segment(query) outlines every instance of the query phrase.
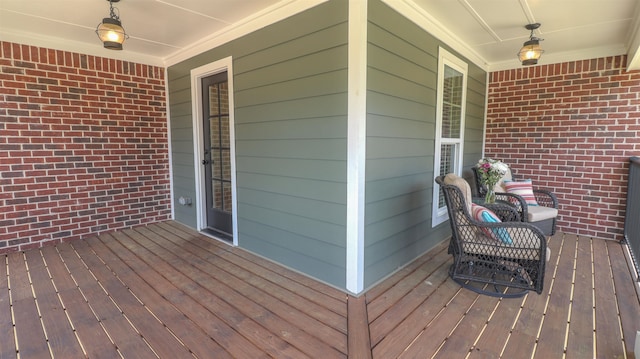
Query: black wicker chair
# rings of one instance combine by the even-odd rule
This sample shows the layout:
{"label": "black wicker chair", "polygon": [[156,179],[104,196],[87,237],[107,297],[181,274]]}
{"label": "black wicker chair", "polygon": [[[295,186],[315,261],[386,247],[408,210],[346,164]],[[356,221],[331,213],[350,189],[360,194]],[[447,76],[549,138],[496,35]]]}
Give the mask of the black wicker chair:
{"label": "black wicker chair", "polygon": [[[550,191],[534,188],[533,193],[539,206],[533,206],[527,205],[525,199],[518,195],[501,191],[496,191],[496,199],[500,201],[509,202],[513,203],[517,209],[522,220],[531,223],[540,229],[546,236],[553,236],[556,232],[556,225],[558,210],[558,201],[556,196]],[[472,169],[474,176],[476,188],[480,197],[484,197],[488,189],[481,183],[479,174],[477,168],[473,167]],[[512,180],[512,173],[510,171],[502,178]]]}
{"label": "black wicker chair", "polygon": [[[471,214],[471,192],[468,182],[454,174],[435,178],[445,197],[452,232],[452,236],[449,247],[449,253],[453,255],[454,260],[449,271],[451,278],[462,286],[478,293],[501,297],[519,297],[531,290],[539,294],[543,291],[545,266],[550,254],[548,249],[545,235],[536,227],[529,223],[520,221],[493,223],[476,221]],[[493,212],[499,217],[507,219],[513,218],[515,209],[512,205],[492,206]],[[499,231],[508,235],[512,243],[508,244],[490,235]]]}

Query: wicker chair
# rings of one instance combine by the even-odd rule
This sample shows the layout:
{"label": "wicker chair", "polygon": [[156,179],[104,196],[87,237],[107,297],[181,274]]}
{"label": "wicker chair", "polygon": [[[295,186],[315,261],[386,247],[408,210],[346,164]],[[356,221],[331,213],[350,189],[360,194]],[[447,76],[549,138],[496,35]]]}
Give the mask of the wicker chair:
{"label": "wicker chair", "polygon": [[[441,176],[435,179],[443,192],[447,207],[452,233],[449,250],[454,259],[449,271],[451,278],[462,286],[478,293],[501,297],[519,297],[532,290],[539,294],[543,291],[545,264],[550,255],[545,236],[538,228],[526,222],[517,221],[495,223],[478,221],[472,217],[471,192],[468,182],[454,174],[449,174],[445,177]],[[499,218],[513,218],[515,209],[512,205],[492,206],[493,211]],[[504,236],[508,237],[509,241],[504,241]]]}
{"label": "wicker chair", "polygon": [[[556,223],[558,212],[558,201],[556,196],[550,191],[534,188],[533,193],[538,206],[528,205],[524,198],[515,194],[505,192],[504,181],[513,179],[510,169],[496,185],[494,189],[497,200],[512,203],[517,209],[522,220],[531,223],[540,229],[545,235],[550,236],[554,235],[556,231]],[[486,187],[481,183],[477,168],[473,167],[472,169],[474,176],[476,188],[480,197],[484,197],[487,191]]]}

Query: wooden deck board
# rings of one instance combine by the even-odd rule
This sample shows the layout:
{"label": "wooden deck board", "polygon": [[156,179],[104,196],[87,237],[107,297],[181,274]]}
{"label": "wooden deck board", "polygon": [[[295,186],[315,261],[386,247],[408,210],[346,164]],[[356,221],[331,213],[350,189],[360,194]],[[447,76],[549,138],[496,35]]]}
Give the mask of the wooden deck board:
{"label": "wooden deck board", "polygon": [[[206,352],[206,347],[211,347],[212,352],[224,357],[225,353],[220,351],[214,343],[210,343],[213,339],[203,333],[198,325],[189,319],[195,317],[201,317],[211,320],[211,324],[218,324],[213,315],[207,315],[206,311],[199,309],[195,301],[191,300],[161,277],[157,271],[127,253],[123,247],[118,247],[119,234],[114,237],[106,236],[101,237],[102,241],[97,239],[86,241],[103,260],[107,260],[111,268],[117,272],[119,278],[130,288],[134,288],[136,297],[148,305],[150,310],[158,320],[157,327],[165,331],[168,329],[180,336],[180,338],[185,345],[191,344],[190,350],[195,353]],[[232,330],[225,331],[225,326],[218,325],[214,328],[221,334],[215,338],[216,343],[226,344],[229,349],[239,344],[236,350],[242,355],[260,355],[261,351],[250,343],[245,341]],[[111,252],[104,242],[110,242],[118,251],[119,256]],[[77,249],[83,254],[90,249],[86,247]],[[85,244],[79,242],[78,247]],[[225,343],[227,338],[229,343]],[[162,327],[166,325],[167,329]]]}
{"label": "wooden deck board", "polygon": [[374,358],[394,358],[399,356],[414,340],[423,330],[426,326],[441,310],[445,305],[457,292],[461,290],[458,284],[450,280],[444,280],[442,283],[432,282],[434,287],[437,287],[422,303],[403,320],[401,324],[390,330],[377,345],[372,340]]}
{"label": "wooden deck board", "polygon": [[112,342],[104,330],[104,328],[96,317],[93,310],[74,281],[65,264],[59,254],[59,247],[46,247],[41,249],[42,254],[46,261],[48,269],[55,285],[61,302],[66,310],[68,319],[84,351],[88,357],[105,358],[114,358],[119,356],[116,346]]}
{"label": "wooden deck board", "polygon": [[16,354],[15,339],[13,325],[13,320],[11,314],[10,291],[9,293],[8,272],[7,273],[8,265],[8,256],[3,256],[0,261],[0,358],[15,358]]}
{"label": "wooden deck board", "polygon": [[593,285],[591,247],[591,240],[587,238],[581,237],[578,241],[576,256],[574,284],[572,300],[570,324],[567,341],[567,358],[592,358],[594,353],[593,346],[593,303],[592,299],[594,290]]}
{"label": "wooden deck board", "polygon": [[402,358],[432,357],[444,343],[460,321],[463,316],[478,297],[476,293],[465,290],[458,292],[452,299],[432,321],[428,323],[426,327],[401,355]]}
{"label": "wooden deck board", "polygon": [[518,318],[512,330],[509,339],[504,348],[502,354],[504,358],[515,358],[519,356],[527,357],[531,357],[537,343],[537,339],[538,331],[542,322],[543,317],[543,313],[539,311],[526,308],[526,304],[529,298],[538,295],[528,294],[526,299],[524,301],[523,307],[518,314]]}
{"label": "wooden deck board", "polygon": [[548,304],[545,314],[540,336],[538,340],[540,344],[536,347],[535,358],[548,358],[557,353],[564,353],[571,299],[576,248],[576,240],[572,237],[564,240],[559,254],[558,263],[553,280],[553,287],[550,292]]}
{"label": "wooden deck board", "polygon": [[[148,315],[148,312],[158,315],[153,307],[154,302],[148,302],[140,301],[137,295],[130,291],[126,281],[121,281],[119,277],[115,276],[109,268],[101,264],[98,257],[89,254],[85,252],[83,257],[88,265],[91,266],[93,273],[97,278],[113,300],[117,302],[120,309],[140,334],[149,344],[158,355],[162,357],[185,357],[189,355],[189,350],[181,343],[167,330],[158,330],[158,319],[153,316]],[[180,319],[180,313],[176,312],[165,323],[170,323]],[[100,255],[100,253],[97,249],[95,254]],[[108,242],[116,244],[115,240]],[[130,262],[136,262],[133,258]]]}
{"label": "wooden deck board", "polygon": [[369,333],[366,300],[365,295],[358,297],[349,296],[348,303],[348,310],[350,314],[348,323],[349,327],[349,333],[353,333],[348,338],[348,354],[350,358],[367,359],[372,359],[370,336]]}
{"label": "wooden deck board", "polygon": [[[384,302],[386,309],[383,313],[376,317],[375,315],[369,314],[371,324],[370,328],[373,346],[378,343],[394,328],[417,308],[435,291],[448,279],[448,272],[442,268],[447,261],[434,261],[425,266],[427,269],[416,278],[415,272],[410,275],[410,285],[413,286],[408,293],[404,287],[407,281],[403,281],[397,286],[395,286],[389,290],[394,293],[383,295],[369,305],[379,311],[381,307],[378,303]],[[398,299],[397,301],[387,300],[390,298]],[[398,291],[404,294],[401,296],[397,295]],[[434,272],[439,267],[441,270]]]}
{"label": "wooden deck board", "polygon": [[492,312],[499,300],[497,297],[485,296],[479,296],[464,316],[461,321],[452,333],[450,333],[446,341],[436,354],[437,358],[464,357],[474,348],[475,339],[479,337]]}
{"label": "wooden deck board", "polygon": [[369,313],[370,320],[377,318],[379,314],[386,309],[382,301],[391,302],[390,298],[378,299],[381,295],[389,292],[392,287],[397,287],[407,276],[412,274],[417,270],[425,270],[421,267],[426,263],[430,263],[431,260],[440,256],[449,257],[446,253],[448,246],[446,242],[442,242],[434,247],[433,249],[404,267],[395,273],[386,280],[367,291],[366,294],[368,303],[375,303],[383,308],[376,313]]}
{"label": "wooden deck board", "polygon": [[72,358],[80,358],[84,356],[80,345],[67,318],[64,310],[48,273],[42,256],[39,251],[29,251],[25,253],[33,286],[33,290],[38,306],[49,347],[53,356]]}
{"label": "wooden deck board", "polygon": [[518,317],[511,330],[511,334],[508,341],[503,349],[503,356],[506,358],[519,356],[532,357],[538,342],[538,336],[545,319],[549,296],[553,289],[554,283],[553,277],[557,271],[557,267],[559,263],[559,255],[561,251],[563,240],[562,234],[555,234],[557,235],[548,239],[548,246],[551,251],[551,256],[545,267],[545,284],[542,293],[539,295],[535,293],[528,293],[522,302]]}
{"label": "wooden deck board", "polygon": [[520,312],[522,300],[522,298],[509,298],[500,300],[493,311],[482,333],[478,338],[470,354],[470,358],[474,358],[487,355],[495,357],[500,356],[509,339],[509,334]]}
{"label": "wooden deck board", "polygon": [[[68,244],[63,244],[57,247],[60,254],[78,286],[82,290],[82,294],[91,305],[94,314],[99,318],[101,325],[119,350],[124,353],[135,353],[137,357],[153,356],[154,353],[119,308],[89,270],[85,266],[73,248]],[[87,256],[84,257],[88,260]]]}
{"label": "wooden deck board", "polygon": [[[285,305],[271,295],[277,288],[271,291],[262,291],[259,285],[254,285],[227,272],[221,279],[219,283],[224,283],[230,288],[229,293],[233,290],[238,292],[238,296],[228,300],[232,303],[244,303],[244,305],[238,305],[238,309],[244,312],[247,316],[258,318],[264,317],[269,319],[259,320],[261,324],[273,331],[282,333],[281,338],[299,350],[313,357],[322,353],[328,357],[337,357],[341,355],[327,344],[318,338],[326,339],[329,344],[336,338],[328,328],[302,312]],[[179,273],[176,269],[165,267],[162,272],[167,275],[175,270],[178,276],[174,280],[174,285],[186,286],[193,280],[192,286],[198,286],[198,282],[207,287],[209,276],[206,272],[222,275],[223,272],[220,267],[210,268],[206,271],[198,269],[182,259],[186,252],[177,247],[172,247],[171,251],[162,247],[157,243],[154,247],[147,238],[134,230],[124,232],[130,237],[137,241],[142,241],[136,249],[141,250],[152,249],[154,255],[181,269],[185,273]],[[299,323],[295,320],[305,322],[305,331],[298,327]],[[213,293],[221,286],[211,286],[207,289]],[[342,335],[339,339],[346,341],[346,337]],[[144,258],[145,253],[136,253]],[[122,242],[132,244],[128,240]],[[316,335],[310,335],[306,330]],[[342,352],[346,352],[345,346]]]}
{"label": "wooden deck board", "polygon": [[[235,258],[240,258],[244,259],[244,263],[248,265],[261,275],[273,273],[278,284],[284,286],[290,290],[304,296],[309,300],[329,307],[337,313],[346,317],[346,310],[345,303],[347,295],[335,288],[326,285],[311,278],[288,269],[271,261],[256,256],[244,250],[237,250],[227,245],[225,251],[218,251],[222,256],[226,253],[233,254],[234,262],[241,263]],[[207,248],[212,248],[211,239],[201,235],[197,235],[190,229],[176,222],[164,222],[160,228],[168,228],[176,235],[182,238],[190,238],[195,242],[199,244],[208,243]],[[218,244],[215,248],[221,248]]]}
{"label": "wooden deck board", "polygon": [[637,310],[639,301],[636,292],[632,286],[627,284],[633,280],[627,264],[623,258],[626,258],[621,245],[615,242],[606,242],[611,260],[611,267],[613,274],[616,297],[620,313],[625,313],[620,316],[623,334],[625,339],[624,341],[626,356],[632,357],[634,349],[634,336],[636,332],[640,330],[640,310]]}
{"label": "wooden deck board", "polygon": [[[280,308],[284,311],[282,315],[304,320],[307,324],[307,331],[313,329],[321,331],[313,334],[325,338],[325,342],[330,343],[343,352],[346,352],[346,317],[333,311],[337,306],[332,298],[326,298],[323,306],[314,301],[308,300],[308,297],[313,296],[312,290],[306,287],[298,285],[291,289],[278,284],[284,282],[282,277],[275,274],[271,275],[260,270],[252,263],[243,258],[230,258],[230,255],[221,255],[208,252],[206,248],[181,243],[178,238],[167,232],[152,232],[163,235],[166,240],[160,243],[166,250],[176,253],[180,253],[180,257],[194,258],[195,266],[206,272],[211,272],[215,263],[216,270],[222,270],[233,276],[233,280],[237,282],[235,288],[244,290],[243,294],[255,297],[256,301],[271,300]],[[331,325],[335,326],[339,325],[333,330],[327,330]],[[149,233],[142,228],[138,230],[142,233]],[[293,312],[289,309],[294,308],[298,310]],[[256,287],[263,292],[255,291]],[[208,262],[201,262],[198,260],[207,260]],[[338,309],[339,312],[345,309]],[[250,267],[252,271],[247,270]],[[258,275],[260,271],[262,275]]]}
{"label": "wooden deck board", "polygon": [[9,256],[8,271],[11,277],[10,288],[11,292],[10,297],[15,327],[15,333],[17,345],[17,349],[21,356],[29,358],[49,358],[49,349],[41,323],[35,299],[33,296],[23,252],[18,254]]}
{"label": "wooden deck board", "polygon": [[593,241],[593,248],[595,267],[595,314],[596,350],[595,357],[599,358],[614,357],[623,357],[624,345],[622,339],[620,320],[616,300],[614,300],[615,288],[612,275],[606,243],[603,241]]}
{"label": "wooden deck board", "polygon": [[545,269],[545,286],[541,295],[531,292],[522,298],[502,299],[479,295],[461,287],[447,276],[451,257],[444,242],[357,298],[245,251],[211,239],[177,223],[169,221],[23,252],[4,255],[0,273],[0,357],[109,358],[123,357],[222,358],[335,358],[437,358],[604,357],[632,357],[636,330],[640,330],[640,305],[620,244],[591,238],[558,233],[549,240],[552,256]]}
{"label": "wooden deck board", "polygon": [[[245,280],[261,281],[260,285],[264,288],[282,288],[286,291],[279,290],[276,294],[283,293],[280,299],[292,305],[305,305],[297,309],[307,310],[318,320],[330,323],[339,322],[343,320],[339,330],[346,334],[346,294],[327,286],[321,287],[318,282],[294,272],[286,270],[282,267],[263,259],[253,256],[246,252],[231,249],[226,251],[212,250],[211,240],[201,236],[196,236],[190,240],[188,245],[184,246],[180,238],[184,239],[188,232],[170,233],[174,235],[166,238],[176,245],[182,246],[196,255],[200,255],[203,250],[223,260],[233,266],[243,269],[242,274]],[[298,296],[304,299],[298,301]]]}

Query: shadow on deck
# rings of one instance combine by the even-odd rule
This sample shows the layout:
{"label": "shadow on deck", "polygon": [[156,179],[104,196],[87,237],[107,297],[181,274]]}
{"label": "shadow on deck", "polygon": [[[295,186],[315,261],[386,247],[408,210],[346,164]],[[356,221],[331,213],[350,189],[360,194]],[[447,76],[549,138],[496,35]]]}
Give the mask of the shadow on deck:
{"label": "shadow on deck", "polygon": [[640,330],[640,305],[621,244],[560,233],[550,239],[553,257],[548,264],[543,295],[532,293],[517,299],[504,299],[482,296],[461,288],[446,275],[451,258],[442,244],[358,298],[351,296],[240,249],[221,244],[175,222],[169,221],[29,251],[5,255],[0,270],[0,358],[115,358],[119,357],[160,358],[325,358],[534,357],[545,358],[578,357],[632,358],[636,331]]}

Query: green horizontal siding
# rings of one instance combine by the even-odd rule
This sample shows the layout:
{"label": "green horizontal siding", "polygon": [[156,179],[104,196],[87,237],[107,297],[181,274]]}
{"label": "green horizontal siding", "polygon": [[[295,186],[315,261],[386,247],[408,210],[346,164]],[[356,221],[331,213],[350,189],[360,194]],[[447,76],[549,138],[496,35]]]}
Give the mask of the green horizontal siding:
{"label": "green horizontal siding", "polygon": [[[239,245],[268,258],[341,288],[345,288],[346,266],[347,78],[348,0],[332,0],[170,67],[168,71],[174,189],[175,196],[194,196],[193,137],[189,70],[233,55]],[[438,48],[446,45],[378,0],[370,0],[369,6],[367,61],[367,124],[365,216],[365,287],[369,287],[449,236],[448,224],[431,228]],[[466,167],[473,165],[481,154],[486,90],[486,73],[469,62],[464,163]],[[195,227],[195,207],[177,205],[175,219]]]}
{"label": "green horizontal siding", "polygon": [[[242,247],[341,288],[345,286],[346,201],[347,25],[347,0],[333,0],[252,33],[168,68],[175,196],[194,195],[193,138],[190,79],[190,70],[229,56],[233,57],[234,108],[238,210],[238,243]],[[194,226],[195,207],[176,206],[176,220]]]}
{"label": "green horizontal siding", "polygon": [[[369,286],[406,264],[450,235],[447,222],[432,229],[431,220],[436,114],[437,64],[438,48],[446,45],[378,0],[369,1],[367,92],[367,144],[365,232],[365,287]],[[469,62],[464,164],[475,161],[481,152],[485,89],[485,72]]]}

